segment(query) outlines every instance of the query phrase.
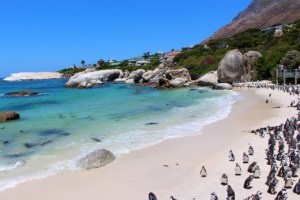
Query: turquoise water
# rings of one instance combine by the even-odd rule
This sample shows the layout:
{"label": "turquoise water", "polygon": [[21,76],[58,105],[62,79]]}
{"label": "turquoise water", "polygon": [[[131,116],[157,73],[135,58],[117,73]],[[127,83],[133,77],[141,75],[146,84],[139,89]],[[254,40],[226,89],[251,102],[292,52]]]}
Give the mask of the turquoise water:
{"label": "turquoise water", "polygon": [[[78,170],[75,163],[81,157],[97,149],[102,148],[110,150],[117,156],[139,148],[154,144],[169,138],[198,134],[203,126],[210,123],[226,117],[230,111],[232,103],[238,99],[237,95],[232,92],[224,91],[214,91],[207,88],[187,88],[172,90],[164,90],[121,84],[107,84],[96,88],[84,90],[80,89],[68,89],[63,87],[66,80],[48,80],[44,81],[16,82],[0,82],[0,94],[30,89],[42,95],[31,97],[0,97],[0,111],[12,110],[21,114],[21,120],[5,123],[0,123],[0,190],[6,189],[26,180],[47,176],[63,170]],[[102,140],[98,142],[90,138]]]}

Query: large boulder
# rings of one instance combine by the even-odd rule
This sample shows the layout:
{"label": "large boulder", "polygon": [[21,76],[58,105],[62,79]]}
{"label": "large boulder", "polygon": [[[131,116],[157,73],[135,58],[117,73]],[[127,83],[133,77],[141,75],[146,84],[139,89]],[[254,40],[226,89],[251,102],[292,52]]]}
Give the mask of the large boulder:
{"label": "large boulder", "polygon": [[4,96],[34,96],[40,94],[37,92],[35,92],[31,90],[23,90],[25,91],[11,92],[4,94]]}
{"label": "large boulder", "polygon": [[133,79],[135,83],[139,83],[142,78],[142,77],[145,72],[145,70],[143,69],[139,69],[135,71],[134,71],[129,74],[128,79]]}
{"label": "large boulder", "polygon": [[234,50],[229,51],[221,61],[219,65],[217,73],[218,73],[218,78],[219,82],[224,83],[228,83],[237,82],[241,81],[241,79],[244,74],[244,66],[243,57],[242,53],[236,49]]}
{"label": "large boulder", "polygon": [[218,83],[218,78],[217,71],[213,71],[209,72],[198,79],[194,81],[194,84],[196,84],[200,86],[213,86],[213,85]]}
{"label": "large boulder", "polygon": [[122,71],[118,69],[110,69],[106,70],[103,70],[85,73],[76,74],[69,79],[68,81],[65,85],[66,87],[75,88],[86,88],[93,87],[93,86],[101,84],[105,82],[114,81],[114,80],[122,77],[123,75]]}
{"label": "large boulder", "polygon": [[18,113],[14,112],[0,112],[0,122],[10,121],[12,120],[16,120],[20,118],[20,115]]}
{"label": "large boulder", "polygon": [[214,85],[213,88],[215,90],[232,90],[233,86],[228,83],[218,83]]}
{"label": "large boulder", "polygon": [[184,86],[187,82],[187,78],[176,78],[172,80],[169,82],[169,87],[174,88],[180,88]]}
{"label": "large boulder", "polygon": [[80,159],[77,163],[77,167],[79,167],[85,169],[89,169],[98,168],[106,165],[112,162],[115,158],[115,157],[112,152],[109,151],[104,149],[100,149],[95,151]]}
{"label": "large boulder", "polygon": [[254,74],[253,67],[259,58],[262,57],[261,53],[256,51],[249,51],[243,55],[244,63],[244,73],[242,77],[241,76],[241,81],[246,82],[252,81],[251,80]]}
{"label": "large boulder", "polygon": [[[186,68],[180,68],[182,69],[172,70],[168,70],[164,72],[166,73],[162,73],[159,75],[158,82],[157,80],[158,86],[156,87],[163,88],[176,88],[186,86],[191,82],[191,78],[189,72]],[[156,80],[155,78],[154,80]]]}
{"label": "large boulder", "polygon": [[8,77],[2,80],[5,81],[18,81],[35,80],[54,79],[57,79],[62,78],[62,74],[61,74],[57,72],[22,72],[18,73],[14,73],[12,74]]}

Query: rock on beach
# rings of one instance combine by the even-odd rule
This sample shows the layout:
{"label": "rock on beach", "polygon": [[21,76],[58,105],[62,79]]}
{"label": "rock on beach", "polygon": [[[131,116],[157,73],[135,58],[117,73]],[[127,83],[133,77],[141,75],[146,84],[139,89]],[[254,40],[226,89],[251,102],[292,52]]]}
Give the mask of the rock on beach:
{"label": "rock on beach", "polygon": [[14,120],[16,120],[20,118],[20,114],[19,114],[15,112],[0,112],[0,122],[4,122]]}
{"label": "rock on beach", "polygon": [[80,159],[77,163],[77,167],[79,167],[83,169],[89,169],[98,168],[106,165],[112,162],[115,158],[115,157],[112,152],[109,151],[105,149],[100,149],[95,151]]}

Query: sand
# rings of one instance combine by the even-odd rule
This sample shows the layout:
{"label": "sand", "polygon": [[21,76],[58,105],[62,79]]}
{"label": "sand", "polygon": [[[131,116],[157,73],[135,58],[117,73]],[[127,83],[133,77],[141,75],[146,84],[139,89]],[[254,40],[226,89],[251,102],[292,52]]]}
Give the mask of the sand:
{"label": "sand", "polygon": [[[226,199],[226,192],[227,186],[220,185],[220,179],[223,173],[228,174],[230,184],[236,193],[236,199],[243,199],[259,191],[263,192],[263,199],[272,199],[276,197],[267,193],[268,188],[265,183],[270,167],[266,165],[265,154],[268,137],[264,139],[249,132],[260,127],[270,125],[278,125],[284,122],[286,118],[295,116],[297,112],[295,108],[288,107],[289,103],[298,98],[281,92],[264,89],[234,89],[242,94],[244,98],[233,105],[232,111],[226,119],[204,126],[203,130],[199,130],[199,135],[180,138],[170,139],[149,147],[131,152],[120,157],[112,163],[102,168],[88,171],[70,172],[63,172],[53,176],[38,180],[29,181],[0,193],[0,199],[15,200],[19,199],[26,200],[50,200],[57,199],[70,200],[93,199],[110,200],[135,200],[148,199],[148,193],[153,191],[159,199],[169,199],[172,194],[177,200],[210,199],[210,193],[215,191],[220,199]],[[249,190],[243,189],[244,180],[250,175],[247,171],[248,166],[254,160],[258,162],[262,172],[261,178],[253,180],[253,188]],[[250,163],[242,164],[242,154],[248,150],[250,143],[254,148],[254,156],[250,156]],[[242,176],[234,176],[234,170],[237,161],[242,166]],[[199,173],[202,165],[206,167],[208,174],[207,178],[201,178]],[[233,151],[236,157],[235,162],[229,162],[228,155],[229,150]],[[300,199],[290,188],[288,194],[289,199]],[[281,177],[277,190],[282,190],[283,184]],[[269,103],[264,103],[268,97]],[[273,108],[279,106],[281,108]]]}
{"label": "sand", "polygon": [[18,73],[14,73],[10,75],[11,76],[5,78],[4,81],[19,81],[32,80],[36,80],[53,79],[58,79],[62,78],[62,75],[60,73],[56,72],[20,72]]}

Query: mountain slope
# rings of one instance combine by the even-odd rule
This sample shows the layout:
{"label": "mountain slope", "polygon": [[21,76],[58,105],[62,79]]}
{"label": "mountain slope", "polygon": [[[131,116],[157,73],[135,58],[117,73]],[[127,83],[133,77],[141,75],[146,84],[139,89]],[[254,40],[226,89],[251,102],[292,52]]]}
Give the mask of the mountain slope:
{"label": "mountain slope", "polygon": [[266,28],[279,23],[292,23],[300,19],[300,0],[254,0],[243,12],[239,13],[237,17],[235,17],[231,23],[225,26],[220,29],[212,36],[205,41],[207,41],[210,39],[217,39],[230,37],[236,34],[251,28]]}

